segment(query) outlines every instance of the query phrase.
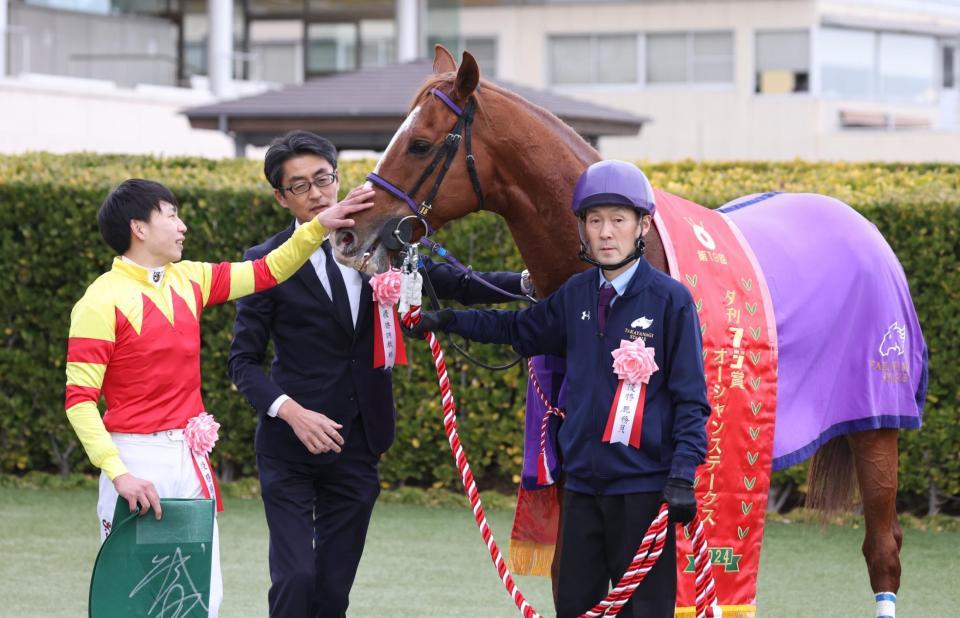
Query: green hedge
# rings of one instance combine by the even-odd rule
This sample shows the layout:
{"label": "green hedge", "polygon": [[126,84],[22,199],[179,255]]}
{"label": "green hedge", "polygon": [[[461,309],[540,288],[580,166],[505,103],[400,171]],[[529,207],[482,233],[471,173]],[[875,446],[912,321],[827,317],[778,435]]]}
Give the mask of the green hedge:
{"label": "green hedge", "polygon": [[[63,415],[64,356],[70,309],[88,284],[108,266],[112,256],[97,232],[94,213],[108,190],[125,178],[137,176],[163,181],[177,194],[188,229],[185,253],[192,260],[239,259],[244,249],[287,225],[287,213],[276,206],[258,162],[115,156],[29,154],[0,158],[0,251],[6,266],[0,274],[0,472],[50,470],[64,473],[91,470]],[[773,190],[812,191],[832,195],[849,203],[877,224],[897,253],[907,273],[931,355],[931,378],[924,430],[902,433],[900,485],[905,495],[923,496],[933,485],[941,495],[960,496],[960,423],[960,323],[954,318],[960,306],[960,165],[811,164],[795,163],[664,164],[644,165],[654,185],[712,207],[744,194]],[[496,374],[470,365],[456,355],[447,355],[461,413],[460,429],[474,472],[483,484],[508,485],[517,479],[522,452],[521,433],[525,378],[522,368]],[[433,371],[425,345],[412,345],[412,364],[396,372],[399,424],[397,442],[385,457],[382,472],[386,485],[453,486],[457,481],[442,429]],[[205,403],[224,425],[214,461],[227,477],[254,473],[252,438],[256,417],[226,377],[226,357],[235,309],[227,304],[204,313],[202,365]],[[485,212],[452,225],[438,236],[460,259],[479,269],[520,269],[521,261],[501,220]],[[343,188],[360,183],[371,161],[342,163]],[[503,360],[509,350],[473,345],[472,350],[488,361]],[[796,469],[786,476],[800,478]]]}

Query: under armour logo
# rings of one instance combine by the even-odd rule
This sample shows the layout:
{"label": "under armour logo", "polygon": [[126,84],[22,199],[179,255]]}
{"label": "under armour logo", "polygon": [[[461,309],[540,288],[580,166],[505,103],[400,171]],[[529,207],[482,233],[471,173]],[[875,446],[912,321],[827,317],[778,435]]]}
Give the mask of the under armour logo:
{"label": "under armour logo", "polygon": [[583,311],[581,316],[581,320],[585,321],[590,319],[591,315],[589,311]]}

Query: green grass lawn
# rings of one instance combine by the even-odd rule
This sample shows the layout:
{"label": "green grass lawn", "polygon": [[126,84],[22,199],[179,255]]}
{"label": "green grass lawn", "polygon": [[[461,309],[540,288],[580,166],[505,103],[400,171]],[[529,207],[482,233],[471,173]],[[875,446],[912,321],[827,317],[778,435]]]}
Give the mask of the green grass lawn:
{"label": "green grass lawn", "polygon": [[[382,503],[376,508],[365,552],[352,596],[351,615],[386,617],[431,616],[510,617],[519,615],[500,583],[468,509],[438,508]],[[89,575],[98,547],[95,494],[88,490],[33,490],[0,488],[0,617],[76,617],[85,615]],[[873,617],[875,608],[861,555],[862,529],[834,526],[824,529],[808,524],[771,523],[767,525],[759,588],[760,616],[805,616]],[[265,616],[268,584],[266,529],[260,500],[227,499],[220,523],[225,586],[224,617]],[[957,617],[960,600],[960,533],[906,530],[903,553],[903,577],[898,606],[901,617]],[[546,615],[553,615],[547,579],[520,577],[519,586],[535,607]],[[505,551],[513,512],[498,509],[487,514],[499,543]]]}

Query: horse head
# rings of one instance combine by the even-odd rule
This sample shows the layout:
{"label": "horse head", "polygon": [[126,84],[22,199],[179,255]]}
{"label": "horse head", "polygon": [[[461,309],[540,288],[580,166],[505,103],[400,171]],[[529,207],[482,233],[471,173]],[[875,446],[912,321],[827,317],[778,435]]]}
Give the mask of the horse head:
{"label": "horse head", "polygon": [[480,83],[480,70],[473,56],[465,51],[459,69],[449,51],[438,44],[433,65],[434,74],[419,91],[404,122],[396,132],[368,180],[378,189],[373,208],[354,216],[356,226],[336,232],[335,243],[338,261],[356,269],[369,272],[382,272],[388,268],[397,246],[391,247],[390,236],[401,221],[408,240],[430,233],[447,223],[483,206],[482,187],[492,187],[493,166],[484,139],[474,139],[471,130],[478,103],[474,95]]}

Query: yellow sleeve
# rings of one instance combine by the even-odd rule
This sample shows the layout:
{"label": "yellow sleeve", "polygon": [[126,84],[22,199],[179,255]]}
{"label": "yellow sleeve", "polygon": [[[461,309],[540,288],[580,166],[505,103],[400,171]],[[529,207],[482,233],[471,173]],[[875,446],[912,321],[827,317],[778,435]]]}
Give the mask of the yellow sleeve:
{"label": "yellow sleeve", "polygon": [[310,256],[321,244],[327,231],[315,218],[306,224],[299,226],[288,240],[262,258],[241,262],[204,263],[184,262],[179,265],[187,271],[187,276],[200,284],[204,306],[215,305],[273,287],[289,278],[308,260]]}
{"label": "yellow sleeve", "polygon": [[128,471],[119,457],[119,452],[105,428],[97,405],[107,365],[113,352],[115,341],[115,317],[112,304],[95,302],[85,297],[72,310],[67,352],[65,409],[67,417],[91,462],[106,473],[111,480]]}

